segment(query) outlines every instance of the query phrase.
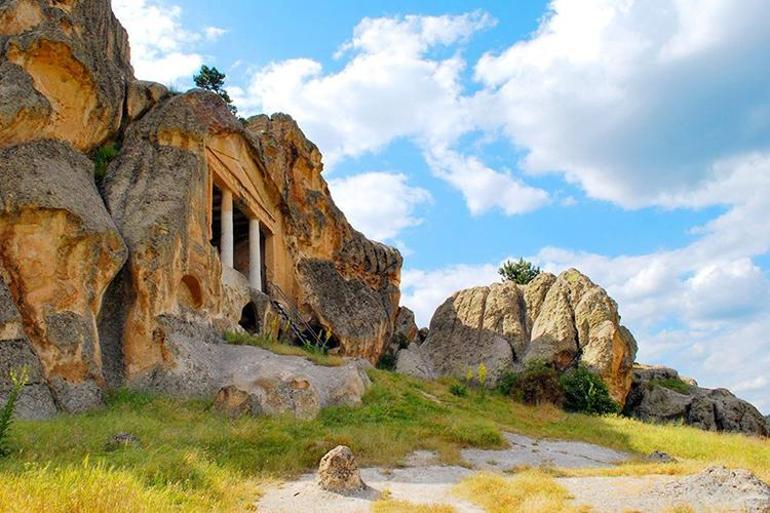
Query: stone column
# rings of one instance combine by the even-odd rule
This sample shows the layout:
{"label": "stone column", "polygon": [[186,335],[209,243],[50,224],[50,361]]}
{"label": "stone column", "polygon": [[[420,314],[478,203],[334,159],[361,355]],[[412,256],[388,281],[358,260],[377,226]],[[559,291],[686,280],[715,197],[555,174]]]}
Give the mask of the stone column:
{"label": "stone column", "polygon": [[220,240],[221,246],[221,260],[223,265],[228,267],[233,268],[234,264],[234,236],[233,213],[233,203],[231,191],[222,189],[221,212],[221,236]]}
{"label": "stone column", "polygon": [[262,279],[261,244],[261,238],[259,220],[253,217],[249,221],[249,278],[250,288],[262,291]]}

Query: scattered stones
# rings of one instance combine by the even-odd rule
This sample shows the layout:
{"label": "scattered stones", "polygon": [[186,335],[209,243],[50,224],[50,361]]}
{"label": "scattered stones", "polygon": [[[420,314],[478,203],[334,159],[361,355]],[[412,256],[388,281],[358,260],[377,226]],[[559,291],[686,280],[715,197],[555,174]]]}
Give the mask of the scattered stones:
{"label": "scattered stones", "polygon": [[350,448],[346,446],[337,446],[326,454],[321,460],[319,465],[318,478],[320,487],[325,490],[336,493],[344,494],[361,491],[367,487],[361,478],[359,470],[354,456]]}
{"label": "scattered stones", "polygon": [[660,463],[674,463],[678,461],[668,454],[664,452],[656,450],[649,454],[646,458],[647,462]]}

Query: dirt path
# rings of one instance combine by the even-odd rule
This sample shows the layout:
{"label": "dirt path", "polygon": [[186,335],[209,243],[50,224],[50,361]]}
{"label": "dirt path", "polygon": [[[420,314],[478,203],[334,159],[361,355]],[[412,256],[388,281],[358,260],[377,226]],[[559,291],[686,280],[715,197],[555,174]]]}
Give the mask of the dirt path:
{"label": "dirt path", "polygon": [[[256,506],[261,513],[295,513],[301,511],[311,511],[315,513],[370,513],[373,504],[385,491],[393,500],[403,500],[415,504],[440,504],[452,506],[457,513],[485,513],[479,507],[455,497],[450,493],[455,484],[478,471],[504,472],[523,467],[584,468],[610,467],[628,460],[630,455],[591,444],[567,441],[537,440],[519,435],[505,434],[511,447],[501,450],[462,450],[462,456],[469,467],[439,465],[435,454],[427,451],[416,451],[404,461],[404,468],[392,469],[369,468],[361,469],[361,476],[370,489],[353,496],[345,496],[323,491],[317,484],[315,473],[304,474],[298,480],[277,485],[269,489]],[[556,479],[572,495],[576,504],[591,505],[596,513],[615,513],[619,511],[631,511],[643,513],[659,513],[678,505],[688,504],[697,512],[733,512],[766,513],[770,507],[770,487],[745,472],[717,468],[694,476],[582,477]]]}

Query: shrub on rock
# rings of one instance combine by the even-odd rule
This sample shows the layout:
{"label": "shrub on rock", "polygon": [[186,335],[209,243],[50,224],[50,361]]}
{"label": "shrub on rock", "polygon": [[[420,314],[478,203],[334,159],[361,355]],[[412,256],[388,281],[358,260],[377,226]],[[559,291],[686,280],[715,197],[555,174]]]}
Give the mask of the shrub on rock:
{"label": "shrub on rock", "polygon": [[529,405],[538,405],[548,403],[561,407],[564,402],[564,391],[561,385],[558,372],[553,368],[542,361],[534,360],[527,363],[524,371],[520,373],[511,393],[515,399]]}

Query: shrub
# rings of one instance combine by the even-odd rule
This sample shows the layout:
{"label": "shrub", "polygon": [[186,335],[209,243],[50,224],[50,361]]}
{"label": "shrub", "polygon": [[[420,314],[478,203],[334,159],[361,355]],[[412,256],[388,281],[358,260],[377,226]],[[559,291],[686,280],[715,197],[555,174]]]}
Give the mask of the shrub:
{"label": "shrub", "polygon": [[458,397],[465,397],[467,394],[467,387],[459,383],[453,383],[449,388],[449,392],[454,395]]}
{"label": "shrub", "polygon": [[484,389],[486,388],[487,380],[487,371],[486,367],[483,362],[479,364],[478,369],[478,377],[479,385]]}
{"label": "shrub", "polygon": [[406,335],[402,333],[395,333],[393,336],[393,341],[394,345],[397,345],[398,349],[407,349],[410,344],[410,342]]}
{"label": "shrub", "polygon": [[13,416],[16,403],[21,393],[29,378],[29,369],[25,367],[20,370],[10,370],[10,377],[12,384],[6,403],[0,411],[0,456],[4,456],[9,454],[10,450],[8,446],[8,437],[13,420]]}
{"label": "shrub", "polygon": [[496,389],[501,395],[508,396],[512,395],[514,389],[519,379],[519,374],[514,372],[509,371],[502,374],[498,381]]}
{"label": "shrub", "polygon": [[497,272],[503,277],[503,281],[510,281],[518,284],[525,285],[532,281],[536,277],[540,274],[541,270],[540,268],[535,266],[530,262],[521,258],[517,261],[506,260],[502,265]]}
{"label": "shrub", "polygon": [[98,148],[93,154],[92,159],[94,163],[94,176],[97,184],[100,184],[105,175],[109,165],[119,154],[119,147],[114,143],[108,143]]}
{"label": "shrub", "polygon": [[519,375],[516,383],[512,390],[512,395],[515,399],[530,405],[537,405],[547,403],[553,404],[557,406],[562,406],[564,399],[564,392],[561,385],[558,372],[542,361],[532,361],[527,363],[524,371]]}
{"label": "shrub", "polygon": [[567,371],[561,376],[560,381],[565,396],[564,407],[568,411],[592,414],[618,413],[620,409],[618,404],[611,398],[607,387],[600,376],[581,366]]}
{"label": "shrub", "polygon": [[650,385],[657,385],[677,392],[683,394],[689,394],[692,388],[690,385],[678,378],[667,378],[665,379],[654,379],[650,381]]}

